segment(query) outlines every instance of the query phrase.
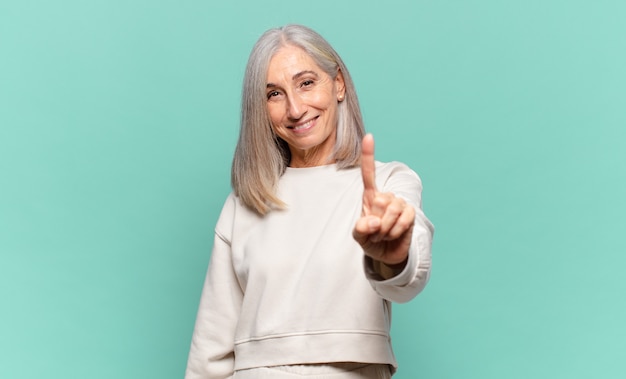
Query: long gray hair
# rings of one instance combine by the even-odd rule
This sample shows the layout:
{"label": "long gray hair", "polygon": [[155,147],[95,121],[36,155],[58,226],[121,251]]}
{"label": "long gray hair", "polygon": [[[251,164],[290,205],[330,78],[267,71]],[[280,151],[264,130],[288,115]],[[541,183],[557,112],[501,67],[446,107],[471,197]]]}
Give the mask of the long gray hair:
{"label": "long gray hair", "polygon": [[272,209],[281,209],[286,206],[276,195],[276,188],[279,178],[285,171],[291,157],[288,145],[274,133],[267,109],[266,85],[268,67],[271,59],[281,47],[288,45],[296,46],[306,51],[319,67],[334,80],[340,71],[343,76],[345,87],[345,99],[338,104],[336,138],[336,142],[331,159],[336,161],[338,168],[347,168],[360,165],[361,141],[364,135],[363,121],[354,85],[345,65],[339,56],[326,40],[313,30],[301,25],[287,25],[283,27],[268,30],[259,39],[254,46],[249,57],[244,77],[242,95],[240,133],[234,156],[231,173],[231,180],[234,192],[244,204],[262,216]]}

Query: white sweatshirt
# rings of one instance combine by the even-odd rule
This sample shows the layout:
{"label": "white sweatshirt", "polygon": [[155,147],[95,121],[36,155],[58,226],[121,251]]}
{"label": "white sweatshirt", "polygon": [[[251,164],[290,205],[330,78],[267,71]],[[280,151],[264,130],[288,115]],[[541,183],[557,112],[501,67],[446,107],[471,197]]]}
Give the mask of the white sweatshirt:
{"label": "white sweatshirt", "polygon": [[226,201],[216,226],[214,246],[200,303],[187,366],[186,379],[213,379],[230,378],[235,370],[266,366],[334,362],[355,362],[388,364],[397,367],[390,340],[391,302],[405,302],[416,296],[426,285],[430,273],[433,227],[421,209],[421,182],[417,175],[404,164],[394,162],[385,164],[376,162],[376,179],[378,191],[391,192],[403,198],[417,210],[412,244],[406,268],[399,275],[384,281],[371,269],[371,260],[365,258],[361,247],[352,238],[352,230],[361,213],[363,186],[360,169],[337,170],[336,165],[288,169],[280,179],[277,194],[287,205],[288,209],[259,216],[241,204],[237,197],[231,194]]}

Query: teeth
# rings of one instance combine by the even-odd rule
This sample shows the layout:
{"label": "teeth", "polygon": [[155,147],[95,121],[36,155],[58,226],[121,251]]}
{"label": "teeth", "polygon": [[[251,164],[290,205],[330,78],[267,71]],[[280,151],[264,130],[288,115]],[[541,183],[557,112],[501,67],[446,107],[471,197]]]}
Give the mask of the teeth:
{"label": "teeth", "polygon": [[305,128],[306,128],[311,125],[311,124],[313,120],[310,120],[305,123],[301,125],[296,126],[292,129],[297,130],[299,130]]}

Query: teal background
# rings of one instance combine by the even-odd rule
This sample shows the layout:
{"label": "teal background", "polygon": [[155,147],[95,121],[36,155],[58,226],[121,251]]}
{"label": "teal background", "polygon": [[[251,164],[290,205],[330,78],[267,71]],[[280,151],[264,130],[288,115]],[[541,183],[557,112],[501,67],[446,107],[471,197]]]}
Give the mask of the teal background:
{"label": "teal background", "polygon": [[255,40],[267,28],[293,22],[309,25],[326,37],[344,58],[356,82],[368,130],[376,136],[378,160],[402,160],[419,172],[424,182],[424,209],[437,227],[432,278],[425,292],[409,304],[394,306],[393,338],[400,365],[396,378],[623,378],[626,374],[625,240],[626,177],[626,3],[622,1],[487,1],[428,1],[344,2],[248,1],[216,2],[193,0],[3,1],[0,9],[0,378],[182,378],[198,301],[212,242],[212,230],[229,187],[230,163],[238,131],[240,90],[245,62]]}

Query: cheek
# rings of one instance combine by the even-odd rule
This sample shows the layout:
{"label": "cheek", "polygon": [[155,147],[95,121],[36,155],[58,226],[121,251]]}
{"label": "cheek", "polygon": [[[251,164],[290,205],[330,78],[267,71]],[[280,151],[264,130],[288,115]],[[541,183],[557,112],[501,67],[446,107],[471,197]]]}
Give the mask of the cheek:
{"label": "cheek", "polygon": [[332,96],[326,91],[318,91],[314,92],[312,91],[303,96],[302,97],[303,101],[312,106],[316,108],[327,108],[329,104],[329,100]]}
{"label": "cheek", "polygon": [[267,109],[268,113],[273,124],[281,123],[280,122],[284,116],[284,110],[277,104],[272,103],[268,104]]}
{"label": "cheek", "polygon": [[319,106],[329,110],[336,106],[337,104],[337,96],[335,92],[334,92],[332,88],[330,88],[325,91],[318,93],[318,95],[316,101],[318,102]]}
{"label": "cheek", "polygon": [[334,112],[334,108],[336,105],[336,98],[333,97],[331,93],[325,92],[319,93],[311,96],[308,100],[308,104],[312,107],[327,114],[327,118],[331,112]]}

